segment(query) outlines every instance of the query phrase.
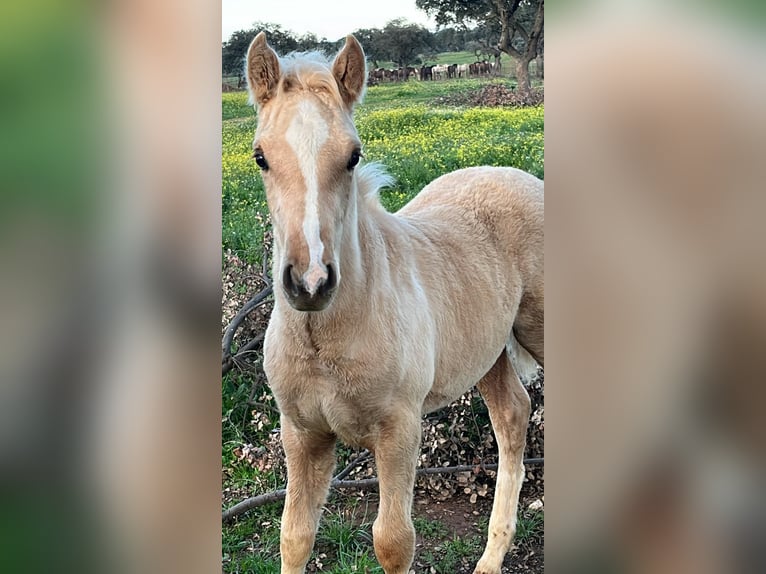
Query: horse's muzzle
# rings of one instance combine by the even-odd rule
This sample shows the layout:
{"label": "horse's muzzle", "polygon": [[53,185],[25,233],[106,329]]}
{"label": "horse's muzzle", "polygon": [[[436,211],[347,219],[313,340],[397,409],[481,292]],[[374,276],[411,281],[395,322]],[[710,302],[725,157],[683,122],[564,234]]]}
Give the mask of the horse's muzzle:
{"label": "horse's muzzle", "polygon": [[312,294],[307,288],[302,278],[293,265],[288,264],[283,268],[282,281],[283,291],[289,304],[298,311],[320,311],[326,308],[332,299],[337,285],[337,276],[332,264],[327,264],[327,277],[320,280]]}

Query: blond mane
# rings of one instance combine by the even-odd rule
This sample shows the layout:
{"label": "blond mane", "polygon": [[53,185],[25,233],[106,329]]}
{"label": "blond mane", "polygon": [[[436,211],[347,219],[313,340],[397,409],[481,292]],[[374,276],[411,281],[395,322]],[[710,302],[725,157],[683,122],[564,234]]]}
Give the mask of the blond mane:
{"label": "blond mane", "polygon": [[368,207],[382,207],[379,200],[379,193],[380,189],[391,186],[395,180],[391,175],[387,173],[384,166],[377,162],[364,163],[357,172],[357,183],[360,196],[365,202]]}

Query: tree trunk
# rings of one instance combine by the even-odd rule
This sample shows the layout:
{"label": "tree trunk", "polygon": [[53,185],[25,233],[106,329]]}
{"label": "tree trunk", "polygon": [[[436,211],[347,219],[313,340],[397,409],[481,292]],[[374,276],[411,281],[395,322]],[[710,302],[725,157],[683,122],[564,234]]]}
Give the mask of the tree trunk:
{"label": "tree trunk", "polygon": [[537,76],[540,80],[544,79],[544,54],[539,54],[536,59],[537,71]]}
{"label": "tree trunk", "polygon": [[531,87],[529,75],[529,65],[531,60],[526,58],[521,58],[516,60],[516,68],[517,90],[523,93],[529,93]]}
{"label": "tree trunk", "polygon": [[[528,32],[514,19],[521,0],[515,0],[510,6],[503,0],[495,0],[496,13],[501,23],[501,35],[497,47],[516,60],[516,75],[519,92],[526,93],[530,92],[529,64],[538,54],[538,44],[544,31],[544,0],[536,0],[536,13],[531,27]],[[517,32],[526,42],[523,52],[514,48],[512,42]]]}

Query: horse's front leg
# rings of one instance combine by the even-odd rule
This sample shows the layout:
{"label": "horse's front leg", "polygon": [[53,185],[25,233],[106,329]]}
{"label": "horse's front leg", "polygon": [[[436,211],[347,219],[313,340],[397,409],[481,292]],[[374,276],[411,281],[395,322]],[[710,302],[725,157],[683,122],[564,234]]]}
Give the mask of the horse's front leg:
{"label": "horse's front leg", "polygon": [[420,412],[411,413],[401,412],[398,416],[387,419],[381,427],[374,449],[379,481],[380,502],[378,515],[373,525],[373,541],[376,555],[386,574],[407,574],[413,559],[415,544],[415,532],[411,518],[411,511],[416,467],[421,438]]}
{"label": "horse's front leg", "polygon": [[303,574],[313,546],[321,511],[326,499],[335,462],[335,436],[327,434],[312,434],[296,429],[286,417],[282,417],[282,441],[285,450],[288,476],[286,500],[282,517],[280,545],[281,559],[281,574]]}

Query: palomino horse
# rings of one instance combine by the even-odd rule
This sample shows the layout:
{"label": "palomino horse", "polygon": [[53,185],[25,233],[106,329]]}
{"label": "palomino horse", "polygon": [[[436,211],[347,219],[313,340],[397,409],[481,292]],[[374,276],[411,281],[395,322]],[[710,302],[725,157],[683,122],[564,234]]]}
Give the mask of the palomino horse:
{"label": "palomino horse", "polygon": [[460,170],[436,179],[396,215],[383,210],[376,193],[391,180],[374,164],[360,166],[361,144],[351,117],[354,105],[362,98],[365,85],[365,56],[353,35],[331,63],[318,54],[293,54],[279,60],[261,32],[249,47],[246,66],[249,89],[259,112],[253,155],[262,172],[274,230],[273,276],[277,282],[274,310],[266,333],[264,367],[279,407],[288,478],[280,544],[282,574],[304,573],[334,468],[336,439],[374,452],[379,477],[380,503],[373,530],[375,552],[386,574],[407,574],[413,558],[415,541],[411,512],[423,414],[445,406],[476,384],[486,401],[499,448],[498,477],[487,546],[474,572],[498,574],[515,531],[518,496],[523,477],[523,458],[530,403],[509,356],[508,346],[518,344],[516,352],[543,365],[543,183],[538,179],[517,169],[482,167]]}

